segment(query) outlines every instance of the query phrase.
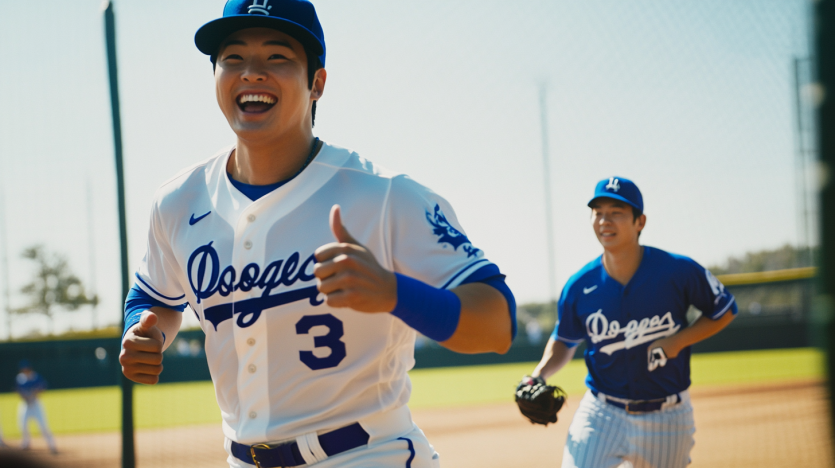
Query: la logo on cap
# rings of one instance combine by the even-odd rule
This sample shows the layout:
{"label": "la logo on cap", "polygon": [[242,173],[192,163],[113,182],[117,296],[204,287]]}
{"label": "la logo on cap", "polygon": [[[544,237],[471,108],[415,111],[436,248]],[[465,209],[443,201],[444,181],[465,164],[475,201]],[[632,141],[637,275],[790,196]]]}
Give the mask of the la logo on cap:
{"label": "la logo on cap", "polygon": [[620,188],[619,181],[617,178],[613,177],[609,179],[609,182],[605,187],[606,190],[611,190],[615,192],[618,192]]}
{"label": "la logo on cap", "polygon": [[248,9],[248,14],[253,14],[257,13],[269,16],[269,10],[273,7],[268,5],[268,0],[263,0],[263,4],[259,3],[259,0],[253,0],[252,5]]}

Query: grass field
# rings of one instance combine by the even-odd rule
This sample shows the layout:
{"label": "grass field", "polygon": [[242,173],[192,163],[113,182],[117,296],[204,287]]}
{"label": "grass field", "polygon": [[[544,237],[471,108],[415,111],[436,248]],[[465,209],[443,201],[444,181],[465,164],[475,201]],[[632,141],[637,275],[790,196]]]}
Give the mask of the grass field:
{"label": "grass field", "polygon": [[[793,349],[693,355],[691,362],[693,386],[728,385],[823,379],[824,355],[817,349]],[[410,406],[416,408],[456,407],[506,401],[510,399],[515,385],[522,376],[531,372],[536,363],[413,370],[410,374],[413,384],[413,391]],[[154,386],[137,386],[135,392],[135,422],[137,428],[156,428],[221,422],[211,382],[192,382]],[[120,427],[120,393],[117,387],[48,391],[41,397],[53,432],[60,434],[117,431]],[[584,391],[585,366],[583,360],[574,360],[550,381],[563,387],[570,394],[578,394]],[[19,436],[16,418],[19,398],[14,394],[0,394],[0,425],[4,435],[14,438]]]}

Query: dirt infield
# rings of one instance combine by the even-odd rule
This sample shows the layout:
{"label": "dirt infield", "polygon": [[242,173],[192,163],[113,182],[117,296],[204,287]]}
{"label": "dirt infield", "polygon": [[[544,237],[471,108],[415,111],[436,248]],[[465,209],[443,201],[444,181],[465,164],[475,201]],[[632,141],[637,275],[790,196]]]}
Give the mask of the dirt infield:
{"label": "dirt infield", "polygon": [[[692,456],[694,468],[711,467],[755,468],[797,466],[808,468],[834,468],[828,424],[828,403],[823,386],[818,381],[791,384],[698,388],[691,391],[697,428],[696,443]],[[577,395],[570,398],[559,423],[546,428],[532,425],[522,418],[513,403],[414,411],[414,418],[441,455],[443,466],[455,468],[503,468],[517,466],[542,467],[559,466],[568,425],[579,400]],[[137,435],[138,466],[142,468],[227,467],[219,425],[139,431]],[[34,454],[61,467],[110,468],[119,466],[119,434],[110,433],[58,437],[62,453],[57,456],[46,455],[41,440],[36,441]]]}
{"label": "dirt infield", "polygon": [[[823,387],[817,382],[787,385],[709,388],[691,390],[696,422],[696,445],[691,453],[693,468],[711,467],[755,468],[795,466],[833,468],[827,416],[828,406]],[[525,466],[536,467],[559,466],[570,419],[577,407],[579,396],[568,399],[568,407],[562,410],[559,423],[546,428],[532,425],[523,419],[513,403],[469,408],[416,411],[414,417],[438,451],[445,466],[454,467],[492,467]]]}

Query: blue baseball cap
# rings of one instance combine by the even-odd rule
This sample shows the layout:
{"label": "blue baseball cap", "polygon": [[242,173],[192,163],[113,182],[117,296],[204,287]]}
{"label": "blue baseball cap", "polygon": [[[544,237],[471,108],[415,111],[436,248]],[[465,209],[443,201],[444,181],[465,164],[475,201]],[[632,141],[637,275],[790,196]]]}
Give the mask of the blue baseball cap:
{"label": "blue baseball cap", "polygon": [[195,35],[195,44],[202,53],[213,56],[217,53],[221,44],[229,35],[242,29],[261,27],[275,29],[291,36],[300,42],[305,48],[307,53],[314,53],[324,68],[326,53],[324,34],[313,4],[306,0],[228,0],[224,8],[222,17],[207,23],[200,27]]}
{"label": "blue baseball cap", "polygon": [[591,207],[593,201],[599,198],[608,198],[621,201],[637,209],[643,213],[644,209],[642,195],[636,184],[628,179],[620,177],[611,177],[597,183],[593,197],[587,204]]}
{"label": "blue baseball cap", "polygon": [[25,359],[21,359],[23,360],[20,360],[18,365],[19,369],[27,369],[27,368],[31,369],[31,365],[29,361]]}

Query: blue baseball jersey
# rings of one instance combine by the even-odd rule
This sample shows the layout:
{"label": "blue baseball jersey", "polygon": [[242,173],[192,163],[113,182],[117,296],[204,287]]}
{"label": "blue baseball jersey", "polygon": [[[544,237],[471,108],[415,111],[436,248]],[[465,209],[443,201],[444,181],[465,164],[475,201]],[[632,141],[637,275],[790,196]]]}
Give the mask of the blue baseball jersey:
{"label": "blue baseball jersey", "polygon": [[29,404],[33,403],[37,398],[38,392],[45,390],[47,386],[46,382],[37,372],[32,372],[30,376],[28,376],[22,372],[16,376],[15,389],[18,394]]}
{"label": "blue baseball jersey", "polygon": [[712,320],[717,320],[729,311],[736,315],[737,309],[734,298],[712,274],[692,259],[645,246],[641,264],[626,286],[608,276],[602,261],[602,256],[589,263],[569,279],[562,292],[558,305],[559,320],[552,337],[572,346],[586,341],[585,359],[588,370],[586,383],[589,388],[611,396],[634,400],[643,400],[661,398],[686,390],[690,384],[690,347],[683,349],[676,358],[668,360],[667,365],[648,371],[648,346],[656,340],[674,334],[688,326],[686,314],[691,304]]}

